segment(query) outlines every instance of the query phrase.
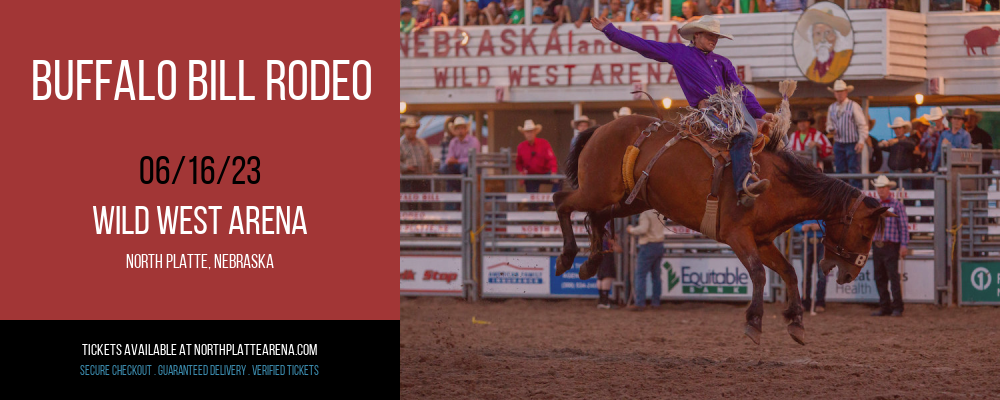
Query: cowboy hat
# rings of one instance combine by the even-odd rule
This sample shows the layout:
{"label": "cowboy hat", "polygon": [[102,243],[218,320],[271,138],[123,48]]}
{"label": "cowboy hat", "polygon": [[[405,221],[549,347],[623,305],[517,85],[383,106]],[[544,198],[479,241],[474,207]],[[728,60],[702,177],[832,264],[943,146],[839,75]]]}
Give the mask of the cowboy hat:
{"label": "cowboy hat", "polygon": [[876,180],[871,180],[871,182],[875,188],[888,186],[890,188],[896,187],[896,182],[890,180],[884,175],[879,175]]}
{"label": "cowboy hat", "polygon": [[955,108],[947,115],[948,119],[960,119],[964,120],[968,118],[961,108]]}
{"label": "cowboy hat", "polygon": [[965,110],[965,114],[967,117],[976,119],[977,121],[981,121],[983,116],[975,111],[975,110],[970,108]]}
{"label": "cowboy hat", "polygon": [[542,125],[536,125],[531,119],[527,119],[529,120],[526,120],[523,127],[519,126],[518,129],[520,132],[539,131],[542,129]]}
{"label": "cowboy hat", "polygon": [[405,14],[412,14],[411,11],[412,10],[408,7],[402,7],[400,10],[400,16],[404,15]]}
{"label": "cowboy hat", "polygon": [[837,80],[832,88],[828,87],[827,88],[828,91],[833,92],[845,90],[849,93],[854,90],[854,85],[847,85],[845,81],[841,80]]}
{"label": "cowboy hat", "polygon": [[451,124],[454,128],[454,126],[467,125],[469,124],[467,120],[463,117],[461,116],[457,116]]}
{"label": "cowboy hat", "polygon": [[913,124],[920,123],[924,125],[930,126],[930,122],[927,120],[926,116],[921,116],[921,117],[911,120],[911,124]]}
{"label": "cowboy hat", "polygon": [[617,112],[613,112],[613,115],[615,119],[625,116],[632,115],[632,110],[628,107],[621,107],[619,111]]}
{"label": "cowboy hat", "polygon": [[420,123],[415,117],[409,117],[402,123],[401,124],[401,128],[419,128],[421,124]]}
{"label": "cowboy hat", "polygon": [[582,122],[586,122],[592,124],[590,125],[594,125],[596,122],[595,120],[591,119],[584,115],[581,115],[580,117],[571,121],[571,127],[576,130],[577,125]]}
{"label": "cowboy hat", "polygon": [[905,120],[901,117],[896,117],[893,122],[892,124],[886,124],[889,128],[912,127],[912,126],[911,122]]}
{"label": "cowboy hat", "polygon": [[812,37],[808,37],[808,31],[814,24],[824,24],[830,26],[841,34],[846,36],[851,30],[851,22],[847,19],[833,15],[832,9],[824,9],[814,8],[808,10],[803,13],[797,25],[797,33],[804,38],[811,41]]}
{"label": "cowboy hat", "polygon": [[415,0],[411,3],[415,6],[419,5],[430,6],[430,1],[428,0]]}
{"label": "cowboy hat", "polygon": [[944,113],[940,107],[935,107],[930,110],[930,114],[924,114],[921,118],[925,119],[929,121],[935,121],[940,119],[944,117]]}
{"label": "cowboy hat", "polygon": [[689,22],[679,29],[679,33],[681,37],[689,41],[693,40],[693,34],[700,32],[705,32],[714,34],[731,40],[734,38],[730,35],[725,35],[720,32],[720,24],[718,20],[711,16],[707,15],[695,21]]}
{"label": "cowboy hat", "polygon": [[808,111],[804,110],[799,110],[796,114],[794,118],[792,120],[793,123],[797,123],[801,121],[808,121],[811,123],[815,123],[815,119],[810,116]]}

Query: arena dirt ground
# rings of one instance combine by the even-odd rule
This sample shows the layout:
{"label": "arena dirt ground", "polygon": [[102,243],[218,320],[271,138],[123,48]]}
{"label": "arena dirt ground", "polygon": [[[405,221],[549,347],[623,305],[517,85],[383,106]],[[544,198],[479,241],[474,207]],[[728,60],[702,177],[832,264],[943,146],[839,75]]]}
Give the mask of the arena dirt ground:
{"label": "arena dirt ground", "polygon": [[[856,304],[830,304],[825,314],[805,317],[807,346],[797,345],[786,332],[778,304],[766,304],[761,345],[754,345],[743,333],[745,304],[667,303],[659,310],[639,312],[595,309],[596,300],[515,300],[470,302],[444,298],[400,298],[400,398],[568,399],[685,398],[887,398],[1000,398],[1000,307],[939,308],[931,305],[908,304],[903,318],[869,317],[874,307]],[[490,323],[475,325],[472,318]]]}

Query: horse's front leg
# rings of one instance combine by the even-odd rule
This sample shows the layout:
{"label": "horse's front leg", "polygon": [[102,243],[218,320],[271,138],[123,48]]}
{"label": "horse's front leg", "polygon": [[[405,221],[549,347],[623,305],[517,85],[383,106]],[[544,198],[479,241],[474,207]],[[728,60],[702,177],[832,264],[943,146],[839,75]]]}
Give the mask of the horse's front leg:
{"label": "horse's front leg", "polygon": [[745,333],[755,344],[759,344],[762,331],[763,301],[763,294],[765,283],[765,273],[764,266],[761,261],[758,248],[750,232],[745,231],[731,234],[728,243],[744,265],[749,273],[753,286],[752,300],[746,312],[747,323]]}
{"label": "horse's front leg", "polygon": [[788,307],[783,314],[788,324],[787,329],[792,338],[798,343],[804,345],[804,336],[803,315],[804,309],[801,301],[796,274],[794,268],[781,253],[773,243],[760,247],[760,254],[765,264],[773,270],[776,271],[785,283],[788,294]]}

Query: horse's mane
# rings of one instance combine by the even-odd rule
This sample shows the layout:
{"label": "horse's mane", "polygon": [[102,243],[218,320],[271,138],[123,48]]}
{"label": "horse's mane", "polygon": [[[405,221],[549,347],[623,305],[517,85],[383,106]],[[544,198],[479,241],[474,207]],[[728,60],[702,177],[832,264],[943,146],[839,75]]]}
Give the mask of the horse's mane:
{"label": "horse's mane", "polygon": [[572,188],[578,188],[578,181],[579,159],[581,153],[584,147],[599,126],[595,126],[579,133],[569,154],[566,160],[566,182],[568,182]]}
{"label": "horse's mane", "polygon": [[[780,171],[782,181],[795,188],[802,195],[820,202],[818,215],[828,216],[841,211],[846,211],[855,197],[863,194],[860,190],[839,179],[829,177],[816,167],[805,162],[792,152],[784,150],[777,150],[770,152],[786,163],[786,168]],[[877,209],[881,206],[878,200],[866,196],[863,202],[868,207]],[[878,218],[879,224],[878,230],[880,230],[884,218]]]}

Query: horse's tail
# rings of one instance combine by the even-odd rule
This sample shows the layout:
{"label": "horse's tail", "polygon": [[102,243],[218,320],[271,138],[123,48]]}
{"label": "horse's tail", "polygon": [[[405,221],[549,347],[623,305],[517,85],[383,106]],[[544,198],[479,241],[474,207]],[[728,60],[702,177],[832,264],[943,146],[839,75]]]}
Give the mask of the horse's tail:
{"label": "horse's tail", "polygon": [[574,188],[578,188],[578,180],[579,158],[582,151],[587,142],[588,142],[598,127],[596,126],[588,129],[578,134],[567,158],[566,163],[566,181]]}

